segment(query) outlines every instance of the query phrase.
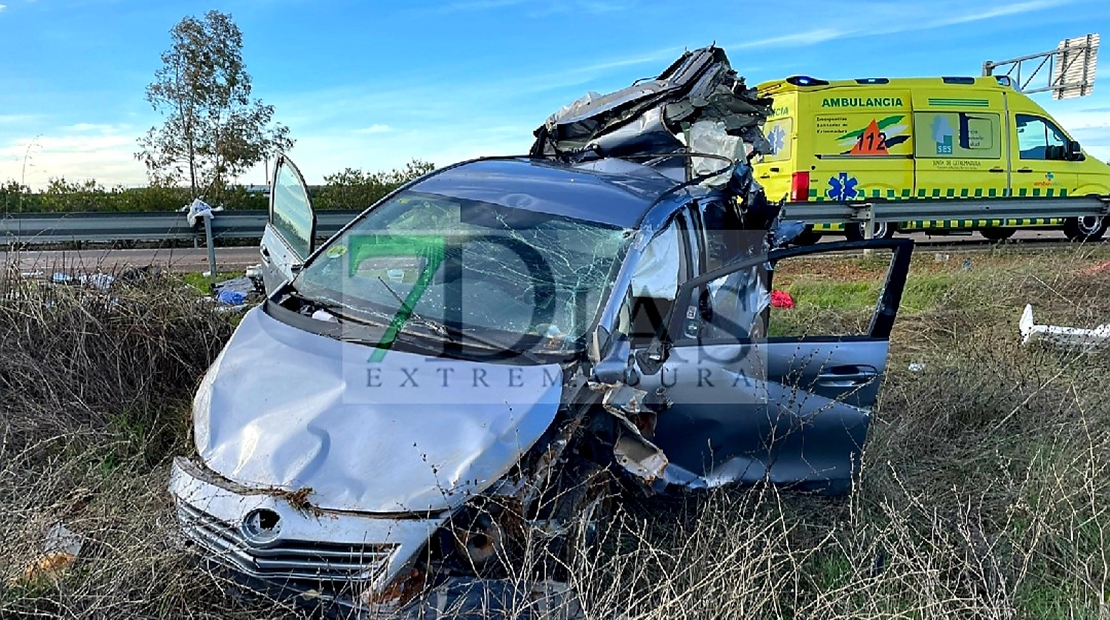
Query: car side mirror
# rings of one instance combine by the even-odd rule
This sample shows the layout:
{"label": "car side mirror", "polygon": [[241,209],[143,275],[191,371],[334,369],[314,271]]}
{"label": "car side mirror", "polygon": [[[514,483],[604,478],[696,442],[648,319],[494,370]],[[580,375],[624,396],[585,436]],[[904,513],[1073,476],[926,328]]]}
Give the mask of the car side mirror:
{"label": "car side mirror", "polygon": [[631,344],[627,337],[619,333],[611,339],[603,358],[595,364],[592,374],[593,380],[605,384],[628,383],[637,384],[638,379],[630,362],[632,358]]}
{"label": "car side mirror", "polygon": [[1083,159],[1083,154],[1081,146],[1079,142],[1074,140],[1068,140],[1066,147],[1066,158],[1071,161],[1078,161]]}

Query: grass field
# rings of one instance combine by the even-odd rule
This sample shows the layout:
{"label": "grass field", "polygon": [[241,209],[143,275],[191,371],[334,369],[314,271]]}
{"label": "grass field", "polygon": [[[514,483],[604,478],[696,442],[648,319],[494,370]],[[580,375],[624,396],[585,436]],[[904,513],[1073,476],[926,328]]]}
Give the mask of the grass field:
{"label": "grass field", "polygon": [[[799,496],[760,486],[665,501],[628,498],[604,533],[601,545],[580,557],[573,576],[590,618],[1110,618],[1110,352],[1087,354],[1021,345],[1016,323],[1025,304],[1033,302],[1039,322],[1092,327],[1110,320],[1110,268],[1083,273],[1110,260],[1106,249],[1073,248],[1049,253],[975,253],[938,261],[929,250],[918,251],[893,337],[889,368],[857,483],[850,497],[834,500]],[[7,277],[0,282],[0,618],[271,618],[298,614],[269,602],[231,597],[223,580],[199,568],[178,546],[166,485],[169,457],[188,452],[189,401],[196,382],[232,331],[232,319],[196,302],[197,289],[179,280],[161,277],[106,292],[65,287],[35,288]],[[798,307],[774,312],[772,319],[812,333],[865,326],[886,264],[878,256],[801,262],[776,275],[776,287],[790,292]],[[84,538],[79,559],[58,578],[20,579],[25,568],[37,559],[46,530],[59,519]]]}

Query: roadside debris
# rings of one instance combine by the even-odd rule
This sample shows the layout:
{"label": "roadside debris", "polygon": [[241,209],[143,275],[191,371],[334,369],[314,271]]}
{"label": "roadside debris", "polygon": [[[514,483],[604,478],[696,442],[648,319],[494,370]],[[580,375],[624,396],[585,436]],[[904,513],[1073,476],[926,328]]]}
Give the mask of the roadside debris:
{"label": "roadside debris", "polygon": [[1019,323],[1019,328],[1023,338],[1022,344],[1039,341],[1043,341],[1060,347],[1073,348],[1088,352],[1110,342],[1110,323],[1100,325],[1092,329],[1049,325],[1039,325],[1034,323],[1033,310],[1032,305],[1026,305]]}
{"label": "roadside debris", "polygon": [[55,272],[51,278],[51,282],[55,284],[64,284],[88,286],[102,290],[108,289],[114,281],[115,277],[111,275],[98,272],[90,274],[82,274],[74,276],[61,272]]}
{"label": "roadside debris", "polygon": [[83,544],[78,535],[59,522],[54,524],[46,533],[42,553],[33,560],[22,572],[19,576],[12,579],[11,585],[29,584],[45,580],[57,582],[63,575],[75,562],[82,548]]}
{"label": "roadside debris", "polygon": [[1083,269],[1076,272],[1076,275],[1084,275],[1082,276],[1092,275],[1110,269],[1110,262],[1104,262],[1104,263]]}
{"label": "roadside debris", "polygon": [[212,207],[199,198],[198,198],[178,211],[185,212],[189,226],[194,227],[204,219],[212,219],[214,213],[223,211],[223,207]]}
{"label": "roadside debris", "polygon": [[795,302],[788,292],[777,290],[773,290],[771,294],[771,304],[773,308],[787,309],[791,309],[795,308]]}

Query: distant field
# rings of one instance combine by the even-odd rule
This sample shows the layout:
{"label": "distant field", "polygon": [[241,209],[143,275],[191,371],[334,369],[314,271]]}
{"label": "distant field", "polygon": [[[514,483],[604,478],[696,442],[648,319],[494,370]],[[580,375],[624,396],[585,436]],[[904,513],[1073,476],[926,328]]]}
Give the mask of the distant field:
{"label": "distant field", "polygon": [[[1110,606],[1110,350],[1089,355],[1021,345],[1016,323],[1026,302],[1035,305],[1038,322],[1090,327],[1110,321],[1110,266],[1110,247],[1071,247],[1031,255],[1003,250],[936,259],[934,251],[918,251],[893,337],[889,368],[856,488],[846,500],[810,498],[758,487],[667,501],[627,499],[598,546],[581,556],[574,580],[591,618],[1108,618]],[[201,374],[232,332],[234,320],[194,301],[200,291],[176,277],[165,276],[112,292],[31,286],[0,276],[0,554],[0,617],[141,618],[225,618],[298,617],[295,611],[229,596],[225,582],[200,568],[174,544],[175,525],[165,487],[170,456],[187,452],[190,396]],[[878,257],[808,260],[776,275],[776,287],[792,294],[795,309],[774,311],[773,318],[810,333],[861,328],[867,321],[885,265]],[[17,579],[41,548],[44,532],[58,519],[86,539],[81,556],[59,581]]]}

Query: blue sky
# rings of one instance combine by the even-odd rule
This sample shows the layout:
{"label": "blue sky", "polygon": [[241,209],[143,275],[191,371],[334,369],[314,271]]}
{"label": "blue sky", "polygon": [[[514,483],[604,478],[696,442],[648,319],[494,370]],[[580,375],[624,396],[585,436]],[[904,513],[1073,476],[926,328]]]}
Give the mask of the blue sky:
{"label": "blue sky", "polygon": [[[393,2],[342,0],[214,0],[207,4],[162,0],[0,0],[0,182],[12,178],[40,188],[51,176],[133,186],[145,183],[145,170],[133,157],[137,137],[160,120],[142,96],[169,44],[169,31],[184,15],[200,15],[212,8],[231,13],[244,35],[244,60],[254,82],[254,95],[276,106],[276,119],[288,126],[297,142],[291,154],[312,184],[341,168],[391,169],[417,157],[442,165],[477,155],[524,153],[532,141],[531,131],[554,111],[590,90],[606,92],[659,72],[683,51],[717,42],[749,84],[799,73],[829,78],[980,74],[983,60],[998,60],[1053,49],[1059,40],[1094,32],[1110,37],[1110,3],[1105,0],[857,0],[666,2],[627,0],[466,0]],[[1090,97],[1060,102],[1039,94],[1035,98],[1098,158],[1110,160],[1110,68]],[[245,174],[242,182],[264,183],[261,169]]]}

